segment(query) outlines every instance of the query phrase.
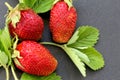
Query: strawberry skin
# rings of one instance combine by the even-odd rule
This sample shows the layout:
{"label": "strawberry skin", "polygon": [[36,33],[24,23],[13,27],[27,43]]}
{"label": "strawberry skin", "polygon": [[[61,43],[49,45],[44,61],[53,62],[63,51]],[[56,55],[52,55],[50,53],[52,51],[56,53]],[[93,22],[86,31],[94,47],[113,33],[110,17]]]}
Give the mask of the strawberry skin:
{"label": "strawberry skin", "polygon": [[68,4],[63,1],[60,1],[56,3],[51,10],[50,15],[50,30],[52,34],[53,40],[58,43],[64,43],[68,42],[68,41],[71,37],[75,29],[76,22],[77,18],[77,14],[76,10],[73,6],[69,8]]}
{"label": "strawberry skin", "polygon": [[56,68],[58,63],[57,61],[53,56],[48,49],[47,49],[42,45],[36,42],[32,41],[24,41],[19,44],[17,46],[16,51],[17,49],[20,53],[20,57],[23,57],[21,58],[17,58],[17,59],[22,66],[20,66],[16,63],[15,63],[17,67],[18,68],[23,71],[30,74],[41,76],[46,76],[50,74],[54,71],[55,71]]}
{"label": "strawberry skin", "polygon": [[20,39],[25,40],[33,40],[37,41],[37,40],[41,39],[44,26],[44,24],[42,18],[35,13],[32,9],[28,9],[24,10],[20,10],[20,18],[19,22],[16,23],[16,26],[13,26],[12,21],[8,24],[9,26],[9,30],[11,35],[14,36],[14,33],[16,33]]}

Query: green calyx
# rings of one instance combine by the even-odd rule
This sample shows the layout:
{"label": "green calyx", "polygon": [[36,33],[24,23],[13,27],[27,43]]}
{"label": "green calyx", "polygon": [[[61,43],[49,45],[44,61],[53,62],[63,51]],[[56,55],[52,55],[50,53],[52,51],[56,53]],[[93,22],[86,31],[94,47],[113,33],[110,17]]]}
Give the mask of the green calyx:
{"label": "green calyx", "polygon": [[12,41],[13,41],[13,49],[12,58],[22,58],[20,55],[20,53],[17,49],[16,51],[17,44],[19,40],[17,35],[15,33],[15,36]]}
{"label": "green calyx", "polygon": [[16,49],[17,45],[19,40],[17,35],[15,33],[15,36],[12,41],[13,41],[13,50],[12,57],[16,65],[21,67],[23,70],[24,68],[20,63],[17,58],[19,58],[19,59],[23,57],[20,56],[20,52],[17,50]]}
{"label": "green calyx", "polygon": [[19,3],[18,6],[17,4],[15,8],[11,7],[6,1],[5,4],[8,8],[9,9],[9,13],[7,15],[6,22],[8,25],[11,21],[13,23],[11,24],[15,27],[14,28],[16,27],[16,23],[19,22],[21,15],[20,16],[20,11],[23,10],[28,9],[28,7],[26,7],[23,3]]}
{"label": "green calyx", "polygon": [[69,9],[73,6],[72,4],[72,0],[64,0],[65,3],[66,1],[67,5],[68,3]]}
{"label": "green calyx", "polygon": [[[68,10],[73,6],[72,4],[72,0],[63,0],[65,1],[63,2],[67,3],[68,7],[69,7]],[[55,0],[53,3],[54,6],[57,2],[62,1],[64,1],[62,0]]]}
{"label": "green calyx", "polygon": [[14,59],[15,64],[23,69],[24,69],[24,68],[18,60],[19,59],[15,58]]}

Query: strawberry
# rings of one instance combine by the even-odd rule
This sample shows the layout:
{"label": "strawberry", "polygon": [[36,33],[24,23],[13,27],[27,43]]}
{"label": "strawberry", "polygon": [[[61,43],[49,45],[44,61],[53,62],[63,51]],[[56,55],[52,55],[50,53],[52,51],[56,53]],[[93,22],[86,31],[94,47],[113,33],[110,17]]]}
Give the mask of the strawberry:
{"label": "strawberry", "polygon": [[71,37],[75,29],[76,22],[77,18],[77,13],[75,8],[73,7],[71,2],[69,1],[71,0],[63,0],[59,1],[55,4],[51,10],[50,15],[50,30],[52,34],[53,40],[58,43],[64,43],[68,42],[68,41]]}
{"label": "strawberry", "polygon": [[9,14],[8,15],[7,20],[8,18],[8,23],[9,31],[12,36],[14,36],[14,34],[18,34],[16,35],[22,40],[33,40],[37,41],[37,40],[41,39],[44,26],[44,24],[42,18],[38,15],[31,9],[30,8],[26,8],[20,5],[17,6],[11,10]]}
{"label": "strawberry", "polygon": [[53,56],[48,49],[47,49],[42,45],[34,41],[31,41],[27,40],[29,41],[24,41],[18,44],[16,48],[17,51],[19,51],[20,57],[18,57],[14,59],[16,66],[16,67],[25,72],[31,74],[41,76],[46,76],[52,73],[56,68],[58,63],[57,61]]}

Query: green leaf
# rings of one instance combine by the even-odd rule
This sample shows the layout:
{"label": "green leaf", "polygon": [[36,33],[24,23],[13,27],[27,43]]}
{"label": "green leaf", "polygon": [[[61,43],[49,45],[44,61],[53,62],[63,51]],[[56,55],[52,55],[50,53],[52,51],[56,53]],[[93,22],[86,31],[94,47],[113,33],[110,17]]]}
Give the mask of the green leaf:
{"label": "green leaf", "polygon": [[0,40],[0,50],[4,51],[4,46],[3,48],[2,44]]}
{"label": "green leaf", "polygon": [[31,8],[33,7],[36,2],[37,1],[39,0],[20,0],[20,2],[22,2],[27,6]]}
{"label": "green leaf", "polygon": [[97,41],[99,38],[98,39],[99,33],[98,29],[94,28],[96,27],[88,26],[82,26],[80,27],[79,27],[72,37],[67,44],[68,46],[76,48],[81,47],[90,47],[94,46]]}
{"label": "green leaf", "polygon": [[77,51],[72,50],[74,49],[66,46],[63,47],[63,48],[67,54],[76,66],[84,77],[86,77],[86,70],[85,65],[81,60],[79,57],[81,57],[77,55],[76,52]]}
{"label": "green leaf", "polygon": [[86,49],[84,49],[80,51],[87,55],[90,61],[89,63],[85,61],[84,61],[91,69],[95,70],[102,69],[100,68],[104,67],[104,61],[103,56],[99,53],[101,52],[98,52],[95,48],[91,47]]}
{"label": "green leaf", "polygon": [[5,67],[8,62],[8,56],[5,54],[6,53],[0,50],[0,65]]}
{"label": "green leaf", "polygon": [[2,33],[2,29],[0,29],[0,36]]}
{"label": "green leaf", "polygon": [[0,33],[0,41],[5,43],[6,48],[7,47],[11,47],[11,40],[9,32],[7,25],[3,30],[0,31],[1,35]]}
{"label": "green leaf", "polygon": [[50,10],[52,7],[55,0],[37,0],[33,7],[31,8],[37,13],[44,13]]}
{"label": "green leaf", "polygon": [[19,0],[19,2],[23,2],[27,7],[31,8],[37,13],[44,13],[50,10],[52,7],[55,1],[56,0]]}
{"label": "green leaf", "polygon": [[78,40],[79,36],[80,35],[78,35],[80,31],[79,32],[80,26],[75,32],[69,41],[68,41],[67,45],[73,44],[74,43]]}
{"label": "green leaf", "polygon": [[55,73],[53,73],[48,76],[38,76],[32,75],[25,73],[23,73],[20,80],[62,80],[60,76],[59,76]]}
{"label": "green leaf", "polygon": [[2,28],[2,33],[0,30],[1,35],[0,33],[0,50],[4,51],[8,57],[9,59],[9,65],[11,62],[11,51],[9,50],[11,47],[11,40],[10,36],[7,25],[3,30]]}
{"label": "green leaf", "polygon": [[71,50],[75,52],[75,53],[81,60],[86,62],[89,63],[90,61],[87,55],[81,52],[81,51],[74,48],[71,48]]}

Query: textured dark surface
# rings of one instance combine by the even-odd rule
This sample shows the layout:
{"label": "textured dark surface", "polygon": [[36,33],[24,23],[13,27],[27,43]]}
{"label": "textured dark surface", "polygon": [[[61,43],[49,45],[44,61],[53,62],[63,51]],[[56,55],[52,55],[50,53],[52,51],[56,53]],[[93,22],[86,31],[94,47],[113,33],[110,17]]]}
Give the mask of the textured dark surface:
{"label": "textured dark surface", "polygon": [[[74,0],[74,6],[76,7],[78,14],[78,16],[77,27],[81,25],[89,25],[97,27],[100,31],[100,39],[95,47],[101,52],[105,59],[105,67],[102,69],[97,71],[93,71],[87,67],[87,77],[85,78],[83,78],[78,70],[71,61],[64,51],[59,48],[51,46],[46,46],[55,56],[58,60],[59,61],[59,65],[57,69],[57,73],[62,76],[63,80],[120,80],[120,41],[120,0]],[[14,6],[18,3],[17,1],[19,0],[0,0],[0,28],[3,27],[4,27],[4,20],[5,20],[4,16],[6,12],[7,9],[5,5],[4,4],[5,1],[9,2],[12,6]],[[46,17],[46,15],[47,15],[48,17],[49,13],[45,13],[47,14],[41,16],[45,19],[45,30],[43,36],[42,41],[51,41],[51,36],[48,27],[48,20]],[[0,80],[5,80],[5,72],[1,67],[0,70]],[[16,71],[20,78],[21,71],[20,73],[20,71]],[[14,80],[11,74],[10,75],[10,80]]]}

